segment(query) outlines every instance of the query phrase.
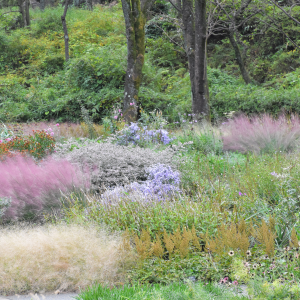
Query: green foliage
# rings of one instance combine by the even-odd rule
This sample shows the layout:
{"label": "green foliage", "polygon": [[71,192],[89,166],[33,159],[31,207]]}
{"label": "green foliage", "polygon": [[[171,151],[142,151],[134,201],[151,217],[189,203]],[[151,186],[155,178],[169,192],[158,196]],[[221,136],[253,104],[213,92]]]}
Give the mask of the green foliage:
{"label": "green foliage", "polygon": [[160,37],[156,39],[152,39],[148,38],[146,44],[147,56],[154,65],[161,67],[174,68],[178,69],[186,64],[184,56],[183,60],[184,52],[180,53],[177,48],[180,48],[175,46],[164,38]]}
{"label": "green foliage", "polygon": [[48,34],[52,32],[56,32],[63,33],[62,23],[61,19],[62,11],[61,9],[55,9],[47,7],[39,16],[38,19],[35,19],[35,22],[33,22],[31,34],[35,37],[38,38],[44,35]]}
{"label": "green foliage", "polygon": [[[223,274],[214,268],[213,262],[207,254],[203,253],[196,253],[188,258],[182,258],[179,254],[167,259],[157,257],[139,262],[136,266],[130,273],[130,279],[132,282],[147,283],[152,283],[169,284],[175,282],[182,281],[190,279],[204,282],[209,281],[217,281]],[[224,276],[227,273],[223,273]]]}
{"label": "green foliage", "polygon": [[[177,141],[181,143],[186,143],[190,142],[190,144],[185,145],[187,149],[201,153],[206,154],[210,153],[219,155],[223,152],[223,148],[222,141],[218,132],[215,132],[213,128],[204,122],[201,125],[197,126],[196,122],[189,126],[185,125],[181,133],[177,138]],[[182,124],[188,124],[188,116],[180,116],[182,121],[186,121]]]}
{"label": "green foliage", "polygon": [[48,56],[45,57],[43,62],[41,66],[42,71],[44,71],[48,74],[53,74],[63,69],[65,61],[65,57],[63,55],[59,54],[56,55]]}
{"label": "green foliage", "polygon": [[75,299],[80,300],[94,300],[98,299],[107,300],[119,300],[123,299],[140,300],[154,300],[158,299],[163,300],[194,300],[198,299],[209,300],[213,299],[220,300],[231,299],[233,300],[238,299],[242,300],[247,298],[238,296],[233,292],[223,288],[214,284],[206,284],[198,283],[194,284],[190,283],[185,284],[181,283],[175,283],[165,286],[157,284],[149,285],[126,285],[112,288],[99,285],[95,285],[80,293]]}
{"label": "green foliage", "polygon": [[266,299],[270,300],[277,299],[298,299],[300,295],[300,289],[298,283],[290,284],[284,283],[280,280],[277,280],[272,283],[268,283],[262,279],[256,279],[255,281],[251,281],[249,285],[248,292],[251,299],[259,300]]}

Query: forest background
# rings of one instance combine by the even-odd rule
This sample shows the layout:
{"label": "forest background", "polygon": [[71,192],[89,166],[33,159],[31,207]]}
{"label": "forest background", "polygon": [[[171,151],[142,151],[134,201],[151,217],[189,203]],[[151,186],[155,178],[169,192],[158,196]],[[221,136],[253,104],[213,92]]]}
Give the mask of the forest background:
{"label": "forest background", "polygon": [[[126,40],[124,20],[121,3],[93,3],[93,11],[87,2],[71,2],[66,18],[69,34],[70,60],[65,63],[64,50],[64,38],[61,16],[63,12],[62,4],[57,2],[26,3],[21,1],[23,9],[30,5],[29,21],[21,21],[18,4],[13,2],[1,2],[2,6],[0,17],[0,118],[2,122],[52,120],[61,121],[78,121],[81,117],[81,104],[87,109],[93,121],[97,123],[110,113],[113,106],[122,103],[124,95],[124,85],[126,70]],[[294,1],[207,1],[207,22],[208,26],[207,53],[208,79],[210,98],[211,118],[215,120],[233,111],[254,114],[267,112],[276,115],[284,111],[288,113],[299,113],[300,109],[299,100],[300,67],[299,50],[299,23],[300,5]],[[179,120],[178,113],[191,113],[191,88],[181,22],[177,11],[172,4],[166,1],[156,1],[151,9],[145,28],[146,34],[146,54],[138,106],[148,112],[159,108],[171,123]],[[248,82],[241,74],[241,62],[237,53],[241,56],[244,71],[248,73]],[[238,18],[234,17],[245,2],[249,5]],[[235,23],[233,35],[230,35],[233,19]],[[218,3],[226,9],[217,9]],[[45,9],[38,8],[45,5]]]}

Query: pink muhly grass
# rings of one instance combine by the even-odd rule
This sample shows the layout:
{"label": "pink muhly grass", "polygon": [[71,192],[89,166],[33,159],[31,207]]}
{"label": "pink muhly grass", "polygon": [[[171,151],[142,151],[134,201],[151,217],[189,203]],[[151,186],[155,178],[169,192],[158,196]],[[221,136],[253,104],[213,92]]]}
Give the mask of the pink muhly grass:
{"label": "pink muhly grass", "polygon": [[[22,216],[24,209],[29,208],[37,212],[41,211],[46,206],[59,204],[59,200],[57,196],[59,191],[65,192],[74,187],[80,188],[89,186],[84,179],[82,173],[80,174],[79,170],[69,162],[65,160],[58,161],[53,159],[49,159],[38,165],[34,161],[33,159],[28,157],[17,156],[13,158],[8,158],[4,161],[0,163],[0,197],[11,197],[11,204],[4,214],[4,219],[16,219]],[[49,200],[49,193],[55,195]],[[45,200],[47,196],[47,202]]]}
{"label": "pink muhly grass", "polygon": [[300,136],[300,121],[298,116],[291,116],[290,120],[284,116],[280,116],[277,120],[266,114],[261,117],[257,116],[251,119],[243,115],[230,120],[222,129],[223,133],[222,140],[223,138],[223,147],[225,151],[253,152],[257,154],[279,151],[291,152],[297,145],[298,140]]}

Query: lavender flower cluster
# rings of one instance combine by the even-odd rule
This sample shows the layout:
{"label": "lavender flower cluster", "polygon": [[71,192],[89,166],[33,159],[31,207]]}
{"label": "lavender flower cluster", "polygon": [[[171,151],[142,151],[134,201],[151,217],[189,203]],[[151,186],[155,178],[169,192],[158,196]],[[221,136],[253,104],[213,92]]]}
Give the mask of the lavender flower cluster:
{"label": "lavender flower cluster", "polygon": [[115,138],[118,145],[123,145],[128,146],[128,144],[141,145],[139,146],[146,144],[151,143],[155,144],[162,143],[165,145],[169,144],[173,139],[174,138],[170,138],[167,131],[163,129],[151,130],[147,130],[147,126],[143,127],[143,129],[140,128],[137,123],[131,123],[131,125],[126,127],[117,134]]}
{"label": "lavender flower cluster", "polygon": [[[147,180],[143,183],[134,182],[123,187],[117,187],[111,190],[106,191],[105,193],[101,195],[102,200],[108,201],[110,203],[114,200],[120,200],[130,194],[134,193],[139,195],[139,201],[142,197],[147,201],[150,199],[160,201],[165,200],[169,198],[173,195],[177,194],[181,192],[179,187],[180,183],[180,173],[177,171],[173,171],[171,167],[167,165],[163,164],[155,164],[146,169],[147,174],[148,172]],[[130,199],[134,202],[133,198]]]}

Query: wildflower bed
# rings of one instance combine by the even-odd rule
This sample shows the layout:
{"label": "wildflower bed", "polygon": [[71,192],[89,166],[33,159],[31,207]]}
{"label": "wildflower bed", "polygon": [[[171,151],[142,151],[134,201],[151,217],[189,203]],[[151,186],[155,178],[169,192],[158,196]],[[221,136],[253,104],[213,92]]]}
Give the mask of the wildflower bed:
{"label": "wildflower bed", "polygon": [[[242,116],[228,120],[218,127],[212,127],[202,122],[195,122],[192,115],[180,116],[181,124],[168,124],[161,114],[142,115],[140,121],[127,126],[120,121],[121,114],[115,114],[102,125],[96,125],[87,122],[80,125],[47,124],[47,129],[41,128],[28,135],[16,130],[17,125],[2,125],[1,138],[1,162],[0,185],[4,187],[0,192],[0,219],[4,227],[20,221],[64,223],[103,228],[109,232],[120,232],[123,236],[120,248],[130,252],[131,264],[123,255],[124,263],[118,266],[121,282],[110,281],[117,286],[125,284],[162,284],[202,282],[225,287],[247,284],[250,297],[257,299],[264,294],[265,299],[272,299],[273,294],[298,300],[300,291],[299,224],[300,171],[298,145],[300,133],[299,120],[295,117],[275,120],[268,116],[257,117],[251,120]],[[81,287],[86,287],[103,281],[89,277]],[[4,292],[10,288],[0,286],[0,290]],[[26,290],[32,290],[33,286],[29,283]],[[74,283],[71,289],[77,289],[78,285]]]}

